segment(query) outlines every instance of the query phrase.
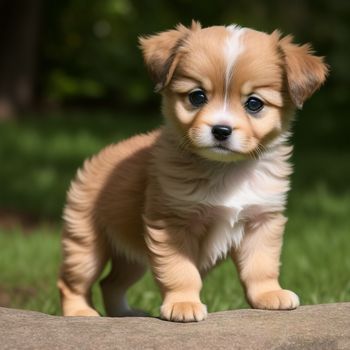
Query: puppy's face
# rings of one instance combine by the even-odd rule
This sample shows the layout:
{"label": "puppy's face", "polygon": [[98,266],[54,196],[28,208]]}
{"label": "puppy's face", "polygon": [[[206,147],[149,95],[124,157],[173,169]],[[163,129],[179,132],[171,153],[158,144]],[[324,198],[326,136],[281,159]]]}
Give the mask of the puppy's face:
{"label": "puppy's face", "polygon": [[309,46],[300,47],[291,43],[291,37],[281,39],[277,31],[270,35],[252,30],[235,26],[201,28],[198,23],[193,23],[191,29],[180,26],[173,30],[140,40],[146,63],[163,96],[163,110],[165,115],[178,131],[184,145],[196,153],[209,159],[220,161],[231,161],[259,154],[287,129],[289,120],[294,107],[300,107],[303,103],[324,81],[327,69],[321,58],[311,55]]}

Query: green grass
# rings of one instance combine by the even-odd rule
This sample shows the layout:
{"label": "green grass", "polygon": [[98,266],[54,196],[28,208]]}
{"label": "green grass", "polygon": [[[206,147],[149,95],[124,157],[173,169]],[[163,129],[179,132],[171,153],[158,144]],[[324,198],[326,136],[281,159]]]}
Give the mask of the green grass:
{"label": "green grass", "polygon": [[[59,302],[56,280],[60,257],[59,242],[60,238],[59,219],[67,187],[77,168],[83,160],[104,146],[138,132],[149,130],[158,124],[159,118],[152,116],[115,116],[109,113],[90,114],[72,113],[63,119],[61,115],[52,115],[46,118],[29,118],[20,122],[7,122],[0,126],[0,183],[7,184],[0,189],[0,208],[29,213],[40,217],[53,219],[58,225],[39,227],[29,234],[25,234],[19,229],[0,229],[0,305],[41,311],[51,314],[59,314]],[[342,147],[342,150],[325,145],[320,137],[313,140],[305,139],[308,135],[297,130],[296,149],[294,158],[295,168],[287,213],[289,217],[282,256],[281,279],[282,285],[297,292],[304,304],[350,301],[350,189],[347,182],[350,177],[349,149]],[[211,272],[206,278],[202,294],[203,301],[208,304],[209,311],[214,311],[247,307],[233,264],[227,260]],[[161,299],[158,291],[149,273],[130,290],[128,297],[132,305],[157,315]],[[103,311],[99,289],[94,287],[94,297],[98,310]]]}
{"label": "green grass", "polygon": [[67,188],[78,167],[82,164],[83,160],[108,144],[112,143],[136,133],[147,131],[159,124],[159,119],[153,115],[136,115],[132,116],[116,115],[107,112],[91,113],[85,113],[52,114],[44,117],[32,116],[26,116],[20,121],[7,122],[0,124],[0,183],[6,183],[6,187],[2,191],[0,197],[0,208],[3,207],[28,212],[45,217],[57,218],[60,216]]}

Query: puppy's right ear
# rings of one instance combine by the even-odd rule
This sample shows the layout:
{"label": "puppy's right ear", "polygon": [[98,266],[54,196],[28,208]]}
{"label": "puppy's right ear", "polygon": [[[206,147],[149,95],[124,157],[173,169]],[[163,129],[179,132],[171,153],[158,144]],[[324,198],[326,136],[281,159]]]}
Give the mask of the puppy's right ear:
{"label": "puppy's right ear", "polygon": [[174,72],[181,55],[180,50],[181,47],[184,43],[191,32],[202,28],[199,22],[192,21],[191,29],[180,24],[173,30],[162,32],[152,36],[140,37],[139,42],[143,54],[144,60],[152,78],[156,84],[156,91],[162,90],[170,81]]}
{"label": "puppy's right ear", "polygon": [[[284,57],[287,81],[290,95],[293,102],[297,108],[302,108],[304,101],[312,95],[324,82],[328,73],[329,68],[322,57],[315,56],[310,45],[306,44],[301,46],[293,43],[292,41],[293,37],[289,35],[279,40],[279,46]],[[278,31],[273,35],[279,36]]]}

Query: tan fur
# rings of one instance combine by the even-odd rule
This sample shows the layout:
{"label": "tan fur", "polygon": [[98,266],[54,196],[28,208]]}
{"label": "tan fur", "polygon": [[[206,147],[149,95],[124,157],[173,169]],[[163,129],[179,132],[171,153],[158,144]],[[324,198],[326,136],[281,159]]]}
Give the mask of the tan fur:
{"label": "tan fur", "polygon": [[320,86],[324,81],[328,72],[328,66],[323,63],[323,58],[315,56],[314,57],[312,47],[308,44],[300,46],[292,43],[293,36],[287,36],[279,41],[279,46],[284,56],[286,67],[286,72],[289,90],[292,101],[297,107],[301,108],[305,100],[311,96]]}
{"label": "tan fur", "polygon": [[[167,125],[151,133],[137,136],[106,148],[85,163],[70,188],[64,213],[65,222],[62,239],[63,257],[59,282],[63,314],[73,316],[98,316],[91,303],[91,286],[99,277],[107,261],[112,261],[111,272],[101,283],[106,311],[109,316],[139,315],[143,312],[129,309],[125,297],[126,290],[141,277],[149,263],[162,294],[161,315],[164,319],[183,322],[204,320],[208,312],[200,299],[202,275],[230,253],[236,264],[251,307],[270,309],[290,309],[298,306],[298,298],[294,293],[281,288],[278,282],[279,261],[284,227],[286,220],[283,215],[291,170],[288,160],[292,149],[285,144],[293,111],[324,81],[326,68],[321,59],[312,56],[309,49],[292,44],[289,38],[282,40],[277,32],[270,35],[246,29],[237,35],[239,28],[212,27],[202,29],[195,21],[190,29],[180,25],[177,29],[140,39],[146,63],[163,97],[163,110]],[[227,124],[233,129],[232,143],[228,143],[226,151],[216,151],[210,131],[212,126],[219,123]],[[266,104],[258,116],[251,116],[244,107],[244,102],[252,93],[263,99]],[[203,88],[209,101],[200,108],[193,108],[187,94],[196,88]],[[241,51],[235,56],[232,47]],[[235,58],[234,63],[227,60],[231,57]]]}

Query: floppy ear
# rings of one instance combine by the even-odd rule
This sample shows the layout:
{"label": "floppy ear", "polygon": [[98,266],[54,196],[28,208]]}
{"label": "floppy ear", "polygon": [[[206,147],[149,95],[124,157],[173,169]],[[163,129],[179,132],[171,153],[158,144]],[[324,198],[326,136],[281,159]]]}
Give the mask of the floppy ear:
{"label": "floppy ear", "polygon": [[314,53],[309,43],[301,46],[292,43],[293,37],[289,35],[283,38],[278,43],[284,57],[286,73],[289,91],[292,101],[298,108],[302,108],[304,101],[312,95],[322,84],[325,80],[328,72],[328,67],[324,62],[323,57],[319,57],[312,54]]}
{"label": "floppy ear", "polygon": [[192,21],[192,25],[189,29],[181,24],[177,25],[175,29],[160,33],[152,36],[140,37],[139,42],[143,55],[145,63],[150,73],[151,77],[156,82],[156,91],[159,91],[167,85],[171,79],[181,55],[180,50],[181,47],[190,33],[201,28],[201,26],[199,22]]}

